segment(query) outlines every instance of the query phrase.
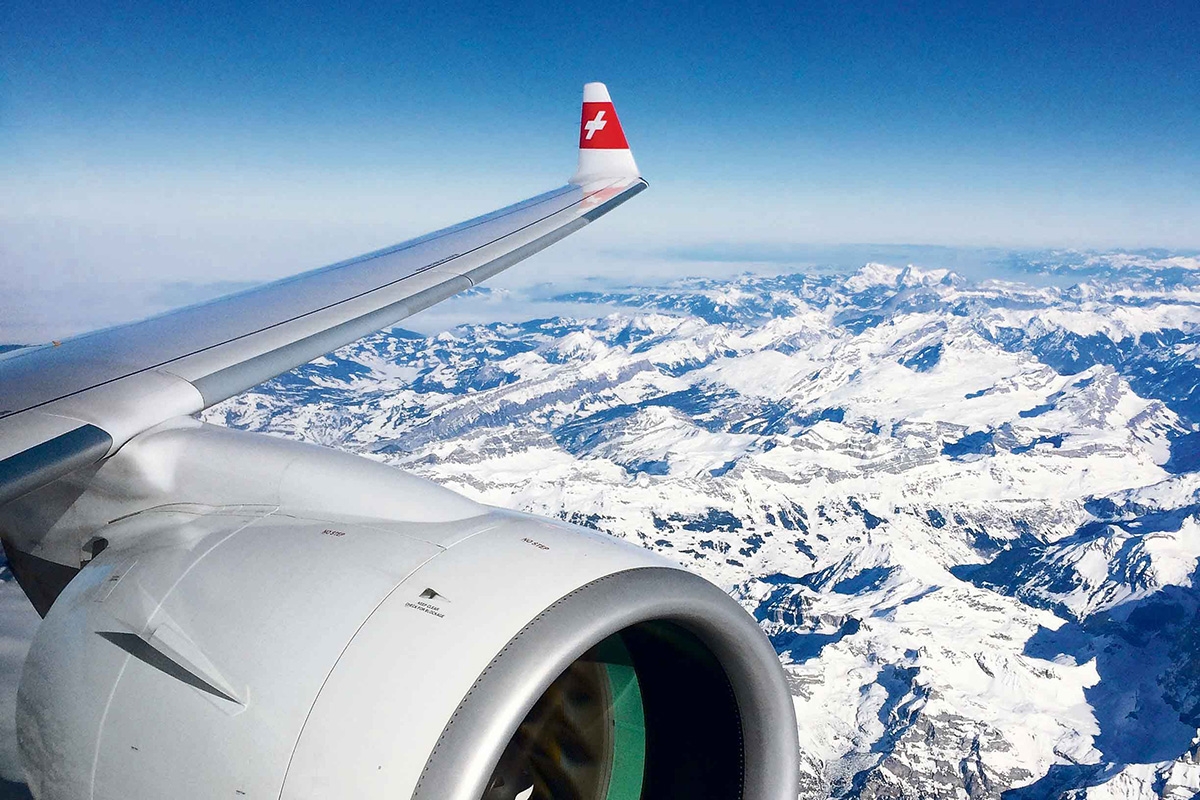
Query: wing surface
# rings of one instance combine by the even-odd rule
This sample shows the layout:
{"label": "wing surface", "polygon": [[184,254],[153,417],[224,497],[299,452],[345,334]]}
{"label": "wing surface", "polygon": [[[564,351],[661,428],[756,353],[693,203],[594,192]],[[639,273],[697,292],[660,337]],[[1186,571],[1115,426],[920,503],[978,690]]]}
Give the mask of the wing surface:
{"label": "wing surface", "polygon": [[603,84],[585,86],[578,173],[565,186],[426,236],[220,299],[59,342],[15,351],[0,358],[0,503],[108,455],[138,433],[175,416],[192,414],[439,302],[498,273],[588,224],[645,189]]}

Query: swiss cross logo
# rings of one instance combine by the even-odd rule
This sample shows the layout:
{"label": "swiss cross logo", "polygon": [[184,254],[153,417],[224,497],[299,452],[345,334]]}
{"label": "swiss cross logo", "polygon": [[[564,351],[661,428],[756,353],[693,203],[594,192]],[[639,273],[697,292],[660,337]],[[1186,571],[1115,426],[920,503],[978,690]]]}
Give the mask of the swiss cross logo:
{"label": "swiss cross logo", "polygon": [[584,102],[583,106],[580,133],[580,149],[627,149],[628,145],[611,102]]}
{"label": "swiss cross logo", "polygon": [[585,139],[590,141],[596,132],[602,130],[608,124],[603,118],[606,113],[604,109],[600,109],[592,119],[584,122],[583,127],[586,132]]}

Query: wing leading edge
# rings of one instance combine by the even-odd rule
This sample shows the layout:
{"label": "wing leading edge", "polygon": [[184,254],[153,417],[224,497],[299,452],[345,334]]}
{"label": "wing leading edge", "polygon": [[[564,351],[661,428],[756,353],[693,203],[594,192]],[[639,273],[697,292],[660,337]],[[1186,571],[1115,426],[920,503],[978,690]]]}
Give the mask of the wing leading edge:
{"label": "wing leading edge", "polygon": [[192,414],[435,304],[498,273],[585,226],[645,189],[603,84],[585,86],[578,169],[568,185],[440,231],[378,251],[213,301],[56,343],[18,351],[0,358],[0,504],[109,455],[132,437],[172,417]]}

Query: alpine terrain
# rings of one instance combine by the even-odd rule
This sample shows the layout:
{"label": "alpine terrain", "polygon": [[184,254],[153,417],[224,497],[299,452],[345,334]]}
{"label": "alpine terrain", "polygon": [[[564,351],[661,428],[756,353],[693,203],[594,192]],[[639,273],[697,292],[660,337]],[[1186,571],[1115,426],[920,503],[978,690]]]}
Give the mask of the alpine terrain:
{"label": "alpine terrain", "polygon": [[968,281],[951,272],[870,264],[851,275],[788,274],[559,295],[553,301],[596,309],[594,315],[466,326],[428,337],[398,329],[374,335],[208,411],[207,421],[340,447],[418,473],[484,502],[563,518],[664,553],[727,589],[768,632],[791,679],[805,769],[800,796],[872,798],[1185,798],[1200,793],[1200,376],[1200,259],[1154,252],[1137,254],[1044,253],[1014,257],[1005,274],[1026,274],[1024,281]]}

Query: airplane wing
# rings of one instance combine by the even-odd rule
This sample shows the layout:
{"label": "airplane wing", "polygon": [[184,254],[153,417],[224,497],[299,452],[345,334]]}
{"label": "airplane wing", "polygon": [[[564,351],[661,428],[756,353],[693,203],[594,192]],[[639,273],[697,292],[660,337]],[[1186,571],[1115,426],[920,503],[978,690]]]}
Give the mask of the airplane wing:
{"label": "airplane wing", "polygon": [[721,589],[640,544],[550,519],[489,507],[383,463],[314,445],[202,423],[191,414],[469,287],[573,232],[645,188],[605,88],[589,83],[584,94],[578,170],[567,186],[435,234],[207,304],[0,358],[0,540],[9,568],[43,620],[28,652],[16,700],[16,740],[31,795],[42,800],[228,797],[495,800],[536,797],[697,797],[794,800],[800,776],[795,708],[779,657],[753,616]]}
{"label": "airplane wing", "polygon": [[140,321],[0,356],[0,504],[112,454],[132,437],[168,419],[194,413],[439,302],[502,271],[597,219],[645,188],[604,84],[585,85],[577,172],[565,186],[426,236],[243,292]]}

